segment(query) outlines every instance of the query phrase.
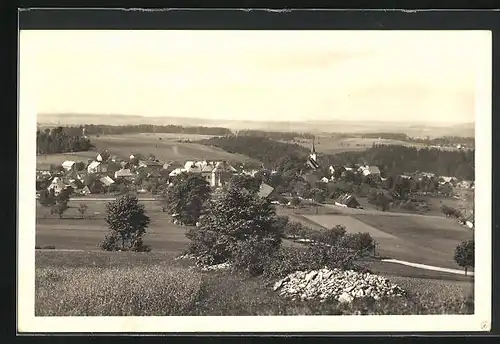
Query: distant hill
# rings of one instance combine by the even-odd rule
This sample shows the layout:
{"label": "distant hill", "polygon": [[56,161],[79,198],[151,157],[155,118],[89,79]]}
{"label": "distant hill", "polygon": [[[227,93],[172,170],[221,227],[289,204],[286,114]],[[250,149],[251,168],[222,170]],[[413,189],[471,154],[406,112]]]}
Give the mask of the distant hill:
{"label": "distant hill", "polygon": [[339,120],[325,121],[290,122],[270,122],[228,120],[212,120],[201,118],[167,117],[147,117],[134,115],[112,114],[78,114],[62,113],[60,114],[39,114],[37,122],[41,126],[95,124],[120,125],[148,124],[157,125],[210,126],[224,127],[236,131],[245,129],[254,130],[278,131],[287,132],[291,131],[304,133],[307,132],[317,134],[339,132],[346,133],[379,132],[391,132],[404,133],[412,137],[425,136],[435,137],[444,136],[453,136],[474,137],[474,123],[454,124],[447,123],[435,124],[395,122],[367,121],[343,121]]}

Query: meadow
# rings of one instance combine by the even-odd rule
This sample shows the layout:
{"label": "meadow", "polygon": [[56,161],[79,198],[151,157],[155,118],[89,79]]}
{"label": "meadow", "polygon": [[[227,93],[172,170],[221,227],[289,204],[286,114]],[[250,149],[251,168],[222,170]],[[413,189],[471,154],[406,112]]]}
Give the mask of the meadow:
{"label": "meadow", "polygon": [[215,147],[210,147],[196,143],[190,142],[177,142],[180,140],[199,140],[211,137],[207,135],[167,134],[159,133],[143,133],[141,134],[105,135],[90,138],[92,142],[98,149],[107,149],[110,154],[116,155],[122,157],[127,157],[134,153],[140,153],[145,155],[152,154],[158,159],[163,162],[175,161],[183,163],[187,160],[225,160],[235,162],[242,162],[251,161],[253,160],[243,155],[230,153]]}
{"label": "meadow", "polygon": [[473,312],[473,302],[467,300],[472,291],[470,282],[466,282],[386,276],[408,290],[408,297],[394,300],[382,300],[371,302],[360,300],[347,305],[333,301],[322,303],[315,301],[294,301],[279,297],[272,289],[274,281],[259,277],[253,277],[239,271],[223,271],[203,272],[184,261],[174,260],[172,255],[160,253],[36,251],[35,289],[35,316],[123,316],[208,315],[213,316],[226,315],[332,315],[367,314],[460,314]]}
{"label": "meadow", "polygon": [[80,152],[72,152],[55,154],[51,154],[37,155],[36,160],[37,158],[37,169],[42,170],[49,170],[51,165],[61,165],[65,161],[69,160],[76,161],[81,161],[86,163],[90,159],[94,159],[97,157],[97,153],[93,151],[84,151]]}

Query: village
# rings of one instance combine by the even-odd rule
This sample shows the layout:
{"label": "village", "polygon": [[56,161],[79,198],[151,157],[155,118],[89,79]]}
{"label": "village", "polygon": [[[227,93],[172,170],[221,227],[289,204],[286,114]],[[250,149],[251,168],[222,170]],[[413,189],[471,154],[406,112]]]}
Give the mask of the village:
{"label": "village", "polygon": [[[73,197],[104,195],[118,195],[131,192],[139,194],[155,196],[158,192],[160,186],[172,184],[174,178],[183,173],[200,174],[210,187],[214,189],[224,186],[236,175],[244,175],[254,177],[265,170],[263,165],[260,169],[246,167],[245,164],[232,164],[227,161],[209,161],[161,162],[152,155],[131,154],[128,159],[122,159],[104,151],[97,153],[95,159],[90,159],[86,162],[66,160],[59,166],[54,166],[49,170],[36,170],[36,190],[38,199],[43,189],[57,196],[65,189]],[[310,154],[299,174],[308,187],[307,192],[299,191],[283,192],[283,188],[277,188],[262,182],[260,188],[259,196],[271,199],[272,203],[295,208],[300,204],[330,203],[338,207],[364,209],[353,192],[338,191],[332,194],[329,188],[339,182],[356,180],[356,178],[366,185],[375,186],[385,194],[389,199],[402,197],[394,187],[388,192],[388,179],[398,179],[404,182],[417,184],[426,182],[436,184],[431,192],[424,187],[412,191],[412,196],[443,196],[460,200],[460,190],[474,190],[474,181],[459,179],[453,176],[438,176],[432,173],[422,172],[410,172],[395,176],[383,176],[378,166],[354,164],[347,166],[330,166],[326,169],[320,167],[313,140]],[[460,214],[456,216],[460,223],[470,228],[474,228],[474,215],[472,209],[461,209]],[[311,189],[323,191],[327,196],[315,197]],[[272,176],[280,173],[275,169],[268,171]]]}

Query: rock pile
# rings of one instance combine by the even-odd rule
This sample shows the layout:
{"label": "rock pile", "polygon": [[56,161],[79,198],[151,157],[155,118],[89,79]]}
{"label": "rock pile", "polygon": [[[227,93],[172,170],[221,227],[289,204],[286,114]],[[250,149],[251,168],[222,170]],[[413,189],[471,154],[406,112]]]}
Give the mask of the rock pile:
{"label": "rock pile", "polygon": [[344,303],[348,303],[352,301],[356,298],[370,297],[376,300],[385,297],[396,297],[405,295],[405,291],[388,280],[380,276],[368,273],[359,273],[350,270],[346,271],[336,269],[330,270],[326,268],[320,270],[306,271],[297,271],[276,282],[273,289],[283,296],[290,297],[295,300],[305,300],[318,299],[322,301],[332,298]]}

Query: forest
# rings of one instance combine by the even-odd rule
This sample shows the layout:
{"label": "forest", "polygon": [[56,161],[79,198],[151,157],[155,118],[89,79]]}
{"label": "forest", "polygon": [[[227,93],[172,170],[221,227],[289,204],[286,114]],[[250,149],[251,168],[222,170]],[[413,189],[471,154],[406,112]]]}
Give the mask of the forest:
{"label": "forest", "polygon": [[276,163],[282,158],[288,156],[299,156],[305,158],[309,152],[307,148],[294,144],[279,142],[268,138],[253,136],[227,136],[223,137],[215,137],[198,141],[196,142],[204,145],[217,147],[231,153],[239,153],[260,161],[268,168],[276,168]]}
{"label": "forest", "polygon": [[87,151],[93,147],[89,139],[81,136],[68,134],[63,127],[58,127],[51,129],[46,129],[43,131],[37,130],[36,134],[37,154],[50,154],[70,152]]}
{"label": "forest", "polygon": [[[454,176],[460,179],[474,180],[474,150],[466,151],[446,151],[430,148],[419,149],[411,147],[392,145],[376,145],[366,150],[353,152],[344,152],[333,155],[318,154],[318,162],[323,167],[334,165],[368,164],[378,166],[384,175],[394,175],[416,171],[433,173],[443,176]],[[268,168],[277,168],[277,164],[285,157],[294,157],[305,161],[310,150],[296,144],[284,143],[269,139],[249,136],[228,136],[226,137],[214,137],[209,139],[198,141],[198,143],[218,147],[229,152],[242,154],[261,161]]]}
{"label": "forest", "polygon": [[344,152],[331,156],[323,156],[324,162],[330,165],[368,164],[377,166],[387,175],[393,175],[416,171],[433,173],[440,176],[454,176],[460,179],[474,180],[474,150],[464,151],[445,151],[438,149],[430,148],[418,149],[414,147],[409,147],[394,145],[376,145],[366,150],[354,152]]}
{"label": "forest", "polygon": [[239,136],[250,136],[257,137],[268,138],[276,140],[281,140],[290,141],[296,138],[311,139],[315,136],[309,133],[285,132],[266,131],[258,130],[241,130],[236,134]]}

